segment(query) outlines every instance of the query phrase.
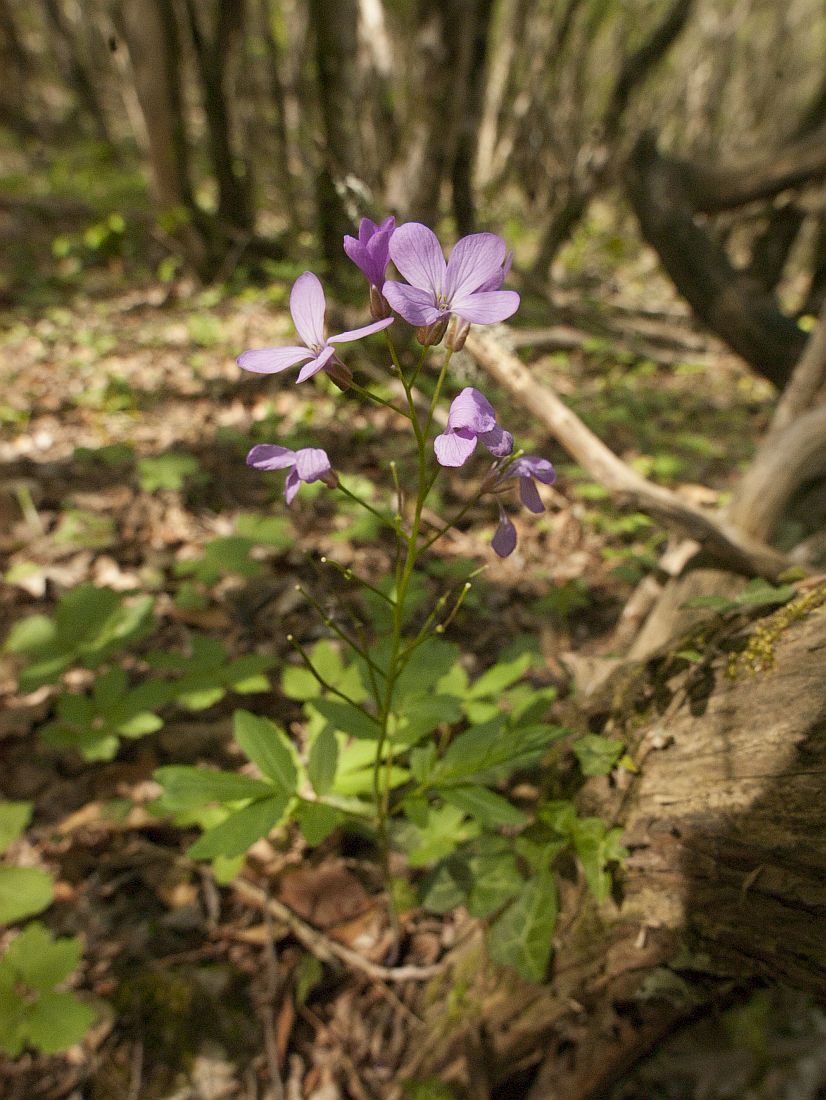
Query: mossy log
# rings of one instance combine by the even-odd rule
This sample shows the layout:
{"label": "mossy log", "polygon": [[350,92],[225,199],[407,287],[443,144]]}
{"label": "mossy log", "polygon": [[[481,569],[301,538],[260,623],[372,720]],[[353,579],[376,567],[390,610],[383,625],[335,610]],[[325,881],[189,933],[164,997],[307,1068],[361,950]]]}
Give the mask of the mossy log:
{"label": "mossy log", "polygon": [[430,989],[423,1031],[413,1036],[404,1076],[452,1081],[468,1098],[507,1094],[537,1100],[580,1100],[597,1095],[666,1032],[702,1004],[745,982],[765,979],[826,996],[826,831],[823,827],[826,754],[826,587],[810,588],[789,605],[746,625],[710,618],[705,625],[705,651],[700,661],[665,655],[623,670],[610,684],[600,706],[608,730],[625,737],[640,771],[619,783],[594,779],[582,790],[583,812],[603,814],[623,825],[630,855],[618,881],[615,899],[597,910],[573,872],[563,887],[563,907],[548,984],[538,989],[521,985],[510,975],[481,965],[481,944],[468,946],[446,985]]}

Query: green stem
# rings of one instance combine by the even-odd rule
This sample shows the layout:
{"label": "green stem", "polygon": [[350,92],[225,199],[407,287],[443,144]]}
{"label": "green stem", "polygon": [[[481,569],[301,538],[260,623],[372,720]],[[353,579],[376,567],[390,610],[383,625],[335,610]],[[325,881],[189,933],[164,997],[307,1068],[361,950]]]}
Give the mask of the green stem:
{"label": "green stem", "polygon": [[385,525],[396,531],[396,523],[346,487],[343,482],[339,481],[337,488],[341,492],[381,521]]}
{"label": "green stem", "polygon": [[395,413],[405,418],[409,418],[409,414],[403,409],[394,404],[393,402],[385,400],[366,388],[355,382],[351,382],[349,388],[353,392],[376,403],[389,409]]}
{"label": "green stem", "polygon": [[309,656],[303,647],[292,634],[287,634],[287,640],[300,655],[306,666],[322,688],[340,698],[352,707],[360,712],[371,721],[378,724],[380,720],[362,705],[334,686],[318,673]]}

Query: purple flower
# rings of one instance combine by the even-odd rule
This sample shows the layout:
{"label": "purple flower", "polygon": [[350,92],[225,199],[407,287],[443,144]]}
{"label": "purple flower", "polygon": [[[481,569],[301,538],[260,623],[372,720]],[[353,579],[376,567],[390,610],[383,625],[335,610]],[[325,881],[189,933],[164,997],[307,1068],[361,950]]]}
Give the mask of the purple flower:
{"label": "purple flower", "polygon": [[344,236],[344,252],[362,272],[372,286],[381,291],[385,278],[386,269],[389,262],[389,249],[390,241],[395,229],[395,218],[391,216],[387,218],[379,225],[366,218],[361,219],[358,239],[348,235]]}
{"label": "purple flower", "polygon": [[491,543],[492,547],[498,556],[503,557],[509,556],[515,548],[517,543],[517,534],[516,529],[500,504],[499,509],[499,522]]}
{"label": "purple flower", "polygon": [[513,437],[497,425],[495,412],[489,401],[476,389],[467,386],[451,403],[446,432],[437,436],[434,442],[434,451],[441,466],[460,467],[470,458],[480,440],[495,457],[502,458],[512,453],[513,447]]}
{"label": "purple flower", "polygon": [[435,234],[423,224],[412,222],[398,227],[391,237],[389,247],[390,256],[399,272],[408,280],[407,284],[394,281],[386,281],[381,291],[394,310],[410,323],[418,327],[431,326],[453,314],[470,323],[490,324],[504,320],[517,311],[520,299],[516,292],[499,290],[505,275],[506,245],[500,237],[491,233],[478,233],[461,238],[454,247],[447,264]]}
{"label": "purple flower", "polygon": [[270,374],[280,372],[299,363],[305,363],[296,380],[301,382],[317,373],[330,363],[335,353],[335,345],[355,341],[385,328],[392,323],[392,318],[387,318],[354,330],[344,332],[328,338],[324,336],[326,304],[323,288],[318,278],[312,272],[304,272],[294,283],[290,298],[290,311],[298,334],[304,342],[304,346],[271,347],[246,351],[236,360],[241,368],[255,373]]}
{"label": "purple flower", "polygon": [[285,484],[284,493],[287,505],[291,503],[298,491],[302,482],[309,483],[321,480],[331,488],[335,488],[339,481],[332,469],[328,456],[323,449],[313,448],[305,448],[295,451],[282,446],[269,444],[261,444],[253,447],[248,454],[246,460],[248,465],[260,470],[271,471],[282,469],[290,469]]}
{"label": "purple flower", "polygon": [[[548,460],[535,456],[522,456],[511,463],[498,480],[499,485],[510,478],[518,478],[520,497],[523,504],[533,513],[545,512],[545,507],[539,495],[535,482],[539,481],[547,485],[553,484],[556,479],[556,473],[552,465]],[[500,504],[499,509],[499,522],[491,544],[495,552],[501,557],[509,556],[516,547],[517,539],[516,529]]]}

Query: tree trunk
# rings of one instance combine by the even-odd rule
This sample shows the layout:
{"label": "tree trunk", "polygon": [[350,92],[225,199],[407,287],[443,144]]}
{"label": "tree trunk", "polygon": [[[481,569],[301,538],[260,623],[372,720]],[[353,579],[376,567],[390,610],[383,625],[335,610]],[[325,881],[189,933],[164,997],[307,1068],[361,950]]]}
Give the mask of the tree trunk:
{"label": "tree trunk", "polygon": [[59,0],[43,0],[48,23],[52,31],[52,43],[59,70],[66,83],[73,91],[81,108],[92,121],[98,138],[110,148],[114,147],[105,113],[92,77],[80,54],[78,43]]}
{"label": "tree trunk", "polygon": [[[579,1100],[599,1096],[610,1081],[678,1022],[733,983],[764,979],[826,996],[826,842],[820,810],[826,774],[826,585],[803,592],[795,603],[749,625],[705,622],[706,648],[699,664],[671,655],[619,672],[590,716],[609,715],[605,731],[623,738],[640,771],[613,786],[605,779],[591,780],[581,794],[581,809],[620,823],[630,853],[614,900],[597,909],[579,881],[564,885],[562,914],[549,983],[540,989],[525,987],[488,970],[467,953],[458,970],[472,983],[466,999],[475,1006],[471,1022],[450,1023],[450,1000],[431,989],[426,1036],[418,1034],[404,1075],[454,1081],[473,1097],[471,1063],[481,1057],[490,1088],[501,1088],[542,1060],[529,1100]],[[483,1040],[468,1044],[469,1030]]]}
{"label": "tree trunk", "polygon": [[688,301],[701,321],[719,336],[754,369],[780,388],[784,386],[805,344],[806,336],[798,326],[781,312],[774,297],[764,292],[753,279],[733,267],[724,250],[694,218],[697,207],[696,174],[687,179],[683,165],[661,156],[652,137],[646,134],[637,144],[626,171],[627,190],[645,238],[658,253],[663,264],[679,291]]}
{"label": "tree trunk", "polygon": [[170,0],[126,0],[118,10],[133,69],[136,92],[146,126],[154,196],[162,219],[168,222],[172,234],[179,239],[192,266],[203,275],[209,272],[210,262],[193,197],[189,171],[189,159],[182,108],[179,67],[180,63],[180,47],[176,21]]}
{"label": "tree trunk", "polygon": [[228,61],[243,25],[244,7],[242,0],[216,0],[212,9],[209,32],[205,32],[202,28],[194,0],[186,0],[186,8],[200,79],[207,126],[210,158],[218,187],[218,217],[224,224],[245,231],[251,230],[253,219],[248,188],[244,179],[237,173],[232,145],[230,116],[225,87]]}
{"label": "tree trunk", "polygon": [[452,169],[452,190],[453,210],[459,237],[476,231],[476,207],[474,193],[474,172],[480,127],[484,103],[484,93],[487,76],[488,51],[493,5],[493,0],[478,0],[472,37],[465,108],[460,117],[458,139]]}

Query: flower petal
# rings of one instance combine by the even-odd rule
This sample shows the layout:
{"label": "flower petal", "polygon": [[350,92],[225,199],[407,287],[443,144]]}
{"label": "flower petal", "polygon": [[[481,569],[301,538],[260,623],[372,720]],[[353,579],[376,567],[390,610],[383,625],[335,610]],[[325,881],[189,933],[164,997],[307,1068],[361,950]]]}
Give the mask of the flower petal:
{"label": "flower petal", "polygon": [[496,416],[493,407],[484,395],[474,387],[466,387],[451,403],[448,418],[448,430],[467,428],[476,434],[492,431],[496,425]]}
{"label": "flower petal", "polygon": [[246,459],[247,465],[258,469],[271,471],[288,467],[294,465],[295,459],[295,452],[288,448],[282,446],[269,444],[260,444],[253,447],[249,452]]}
{"label": "flower petal", "polygon": [[500,514],[499,523],[490,544],[499,557],[508,557],[515,549],[517,542],[517,533],[515,527],[500,507]]}
{"label": "flower petal", "polygon": [[290,505],[295,497],[300,487],[301,482],[297,471],[294,466],[290,471],[285,482],[284,491],[285,498],[287,505]]}
{"label": "flower petal", "polygon": [[495,291],[500,289],[504,281],[512,266],[513,252],[509,251],[505,257],[501,268],[497,271],[495,275],[488,279],[476,288],[477,292],[484,291]]}
{"label": "flower petal", "polygon": [[305,347],[291,346],[284,347],[273,347],[248,350],[241,354],[237,360],[238,366],[247,371],[264,374],[277,373],[308,359],[313,358],[314,354]]}
{"label": "flower petal", "polygon": [[360,222],[358,240],[362,245],[366,245],[379,229],[379,226],[369,218],[363,217]]}
{"label": "flower petal", "polygon": [[509,456],[513,451],[513,436],[508,432],[497,426],[490,431],[479,434],[479,439],[494,456],[499,458]]}
{"label": "flower petal", "polygon": [[519,307],[520,296],[515,291],[477,291],[460,297],[455,297],[451,302],[451,310],[467,321],[480,324],[488,324],[500,322],[513,315]]}
{"label": "flower petal", "polygon": [[437,460],[441,466],[457,468],[463,466],[473,453],[476,447],[477,439],[475,433],[464,428],[438,435],[434,441],[434,449]]}
{"label": "flower petal", "polygon": [[541,457],[530,455],[526,455],[515,460],[508,470],[506,477],[531,477],[547,485],[553,484],[556,479],[556,472],[550,461]]}
{"label": "flower petal", "polygon": [[530,511],[537,514],[545,511],[544,505],[540,497],[534,481],[529,477],[524,476],[519,478],[519,491],[522,502]]}
{"label": "flower petal", "polygon": [[328,344],[332,345],[350,342],[360,339],[389,327],[393,322],[395,318],[385,318],[354,330],[351,330],[329,337]]}
{"label": "flower petal", "polygon": [[444,289],[447,300],[451,302],[455,295],[461,297],[476,290],[485,282],[497,278],[502,269],[506,253],[506,246],[502,238],[492,233],[475,233],[462,238],[458,241],[450,255],[447,265]]}
{"label": "flower petal", "polygon": [[303,366],[296,380],[297,384],[306,380],[322,370],[334,353],[335,349],[331,346],[326,346],[318,356],[308,363]]}
{"label": "flower petal", "polygon": [[307,346],[315,350],[324,345],[324,322],[326,306],[324,292],[320,281],[314,273],[308,271],[299,276],[292,288],[290,299],[290,311],[297,331]]}
{"label": "flower petal", "polygon": [[442,293],[446,271],[446,265],[440,244],[432,230],[420,223],[408,222],[397,228],[391,237],[389,249],[390,255],[397,269],[410,284],[420,289],[430,291],[435,298]]}
{"label": "flower petal", "polygon": [[303,448],[296,452],[295,459],[295,468],[300,480],[307,483],[316,481],[332,469],[329,458],[325,451],[319,448]]}
{"label": "flower petal", "polygon": [[383,284],[382,292],[392,309],[412,325],[423,326],[433,324],[448,312],[436,308],[434,295],[430,291],[394,281],[387,281]]}

